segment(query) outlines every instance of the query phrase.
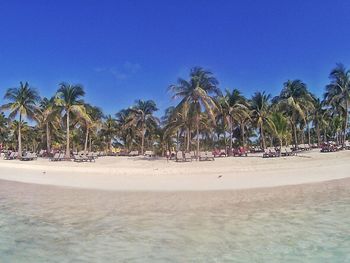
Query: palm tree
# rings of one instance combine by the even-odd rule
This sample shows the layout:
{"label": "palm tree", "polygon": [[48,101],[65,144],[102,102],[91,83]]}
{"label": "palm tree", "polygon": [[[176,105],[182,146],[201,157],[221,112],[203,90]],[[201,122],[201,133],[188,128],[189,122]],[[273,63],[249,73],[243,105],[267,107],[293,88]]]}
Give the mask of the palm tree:
{"label": "palm tree", "polygon": [[264,126],[268,125],[269,119],[268,113],[269,115],[270,101],[271,95],[264,92],[256,92],[251,99],[250,104],[251,111],[250,112],[251,117],[259,131],[260,135],[260,141],[262,144],[263,149],[265,149],[266,148],[266,144],[264,134]]}
{"label": "palm tree", "polygon": [[288,121],[286,117],[280,112],[273,112],[270,117],[269,120],[269,126],[271,127],[273,134],[275,134],[279,142],[281,148],[283,145],[283,139],[286,139],[288,135]]}
{"label": "palm tree", "polygon": [[181,136],[184,136],[184,147],[188,153],[190,151],[191,141],[192,136],[191,131],[193,125],[194,119],[193,112],[191,112],[188,106],[190,106],[188,104],[184,104],[182,108],[176,109],[175,107],[171,107],[171,108],[167,121],[165,128],[166,128],[166,134],[171,134],[176,133],[176,139],[177,145],[176,149],[178,152],[179,148],[179,141]]}
{"label": "palm tree", "polygon": [[[84,124],[86,129],[85,136],[84,151],[87,152],[89,136],[90,131],[94,128],[101,124],[101,120],[103,116],[103,112],[102,111],[99,107],[93,106],[87,103],[85,105],[86,114],[83,119]],[[91,147],[91,140],[90,142],[90,149]]]}
{"label": "palm tree", "polygon": [[152,127],[156,126],[159,121],[154,115],[153,117],[153,113],[158,110],[154,101],[150,100],[145,101],[141,100],[137,100],[134,106],[130,108],[130,120],[129,125],[132,125],[137,128],[137,129],[140,133],[141,137],[141,152],[142,156],[144,153],[144,149],[145,135],[147,131],[148,130]]}
{"label": "palm tree", "polygon": [[56,95],[56,105],[60,107],[61,111],[65,112],[66,122],[66,158],[70,158],[70,114],[73,113],[80,116],[85,116],[86,114],[84,106],[84,103],[81,98],[85,95],[85,93],[82,86],[78,85],[71,85],[67,83],[61,83]]}
{"label": "palm tree", "polygon": [[311,113],[311,118],[316,134],[318,147],[320,147],[321,143],[321,128],[326,125],[326,121],[325,114],[326,112],[324,108],[323,109],[324,103],[318,98],[314,97],[313,107],[313,111]]}
{"label": "palm tree", "polygon": [[11,88],[6,91],[4,98],[5,100],[9,100],[10,102],[2,106],[2,109],[10,111],[9,116],[10,119],[14,119],[19,114],[18,137],[18,155],[20,159],[22,156],[22,141],[21,130],[22,118],[27,118],[31,120],[35,120],[35,114],[37,109],[36,104],[39,100],[39,96],[36,90],[30,87],[28,83],[20,82],[20,86],[17,88]]}
{"label": "palm tree", "polygon": [[0,112],[0,149],[2,149],[3,145],[3,144],[7,138],[8,130],[8,120],[3,112]]}
{"label": "palm tree", "polygon": [[43,98],[40,102],[39,112],[39,116],[38,118],[41,125],[45,126],[46,139],[47,153],[51,153],[51,132],[52,128],[57,130],[59,121],[58,119],[59,113],[59,108],[56,106],[55,101],[55,97],[53,97],[49,99],[47,98]]}
{"label": "palm tree", "polygon": [[350,70],[348,70],[341,64],[337,64],[336,68],[332,70],[329,77],[331,81],[326,87],[326,92],[324,96],[327,104],[337,109],[342,116],[344,120],[343,131],[343,144],[346,140],[346,136],[348,125],[349,117],[350,95]]}
{"label": "palm tree", "polygon": [[199,134],[200,118],[203,106],[214,126],[215,124],[215,116],[214,111],[217,107],[215,101],[210,95],[216,95],[220,97],[221,93],[218,87],[218,82],[211,72],[203,69],[199,67],[196,67],[191,70],[190,74],[190,78],[188,81],[180,78],[175,85],[171,85],[169,88],[174,94],[172,99],[180,98],[182,99],[175,109],[180,111],[184,107],[188,107],[195,117],[196,132],[197,142],[197,158],[199,155]]}
{"label": "palm tree", "polygon": [[[249,117],[249,113],[247,111],[247,104],[246,100],[239,90],[235,89],[233,89],[231,93],[229,90],[226,90],[225,100],[227,104],[226,109],[227,107],[228,113],[228,121],[230,128],[230,149],[232,149],[233,143],[233,133],[234,123],[235,121],[239,122],[240,119],[242,124],[243,123],[243,119],[245,119]],[[244,145],[244,128],[240,126],[241,130],[243,147]]]}
{"label": "palm tree", "polygon": [[106,138],[108,150],[110,153],[111,151],[113,137],[116,135],[117,129],[117,124],[115,119],[110,115],[108,115],[102,124],[101,133],[102,136]]}
{"label": "palm tree", "polygon": [[312,96],[307,89],[307,85],[300,80],[289,80],[284,83],[284,87],[278,97],[278,102],[281,107],[290,115],[290,119],[294,133],[294,141],[296,148],[298,144],[297,133],[297,123],[298,119],[302,119],[305,125],[307,123],[306,118],[306,112],[311,110],[313,107],[313,100]]}

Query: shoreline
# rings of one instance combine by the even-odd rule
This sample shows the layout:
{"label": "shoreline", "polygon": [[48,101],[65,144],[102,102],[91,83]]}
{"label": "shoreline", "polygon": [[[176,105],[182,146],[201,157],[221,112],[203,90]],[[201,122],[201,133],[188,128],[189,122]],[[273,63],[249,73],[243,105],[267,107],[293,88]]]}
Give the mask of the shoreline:
{"label": "shoreline", "polygon": [[127,157],[101,157],[94,163],[54,162],[50,162],[46,159],[29,162],[0,160],[0,179],[10,181],[34,184],[101,190],[124,191],[218,191],[278,187],[323,182],[341,179],[350,178],[350,151],[344,151],[333,153],[321,153],[317,151],[304,152],[297,156],[268,159],[264,159],[257,155],[250,155],[250,157],[236,157],[218,158],[213,162],[200,162],[178,163],[172,161],[168,162],[164,159],[151,159],[140,157],[133,158]]}

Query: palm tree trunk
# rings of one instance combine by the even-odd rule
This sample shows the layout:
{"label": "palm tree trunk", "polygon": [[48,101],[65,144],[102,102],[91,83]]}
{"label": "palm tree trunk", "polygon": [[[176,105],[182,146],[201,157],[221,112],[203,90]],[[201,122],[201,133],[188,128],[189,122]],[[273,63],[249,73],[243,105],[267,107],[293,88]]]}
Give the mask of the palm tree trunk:
{"label": "palm tree trunk", "polygon": [[191,134],[189,126],[187,129],[187,142],[186,151],[189,152],[190,150],[190,148]]}
{"label": "palm tree trunk", "polygon": [[48,155],[51,151],[50,147],[50,143],[51,139],[50,138],[50,134],[49,123],[46,123],[46,137],[47,149],[47,153]]}
{"label": "palm tree trunk", "polygon": [[224,146],[226,150],[226,132],[224,128],[223,136],[224,134],[223,140],[224,138]]}
{"label": "palm tree trunk", "polygon": [[231,117],[230,120],[230,146],[229,153],[232,154],[233,140],[233,121]]}
{"label": "palm tree trunk", "polygon": [[266,147],[265,137],[264,139],[264,136],[263,125],[261,123],[260,128],[260,135],[262,143],[263,149],[264,151]]}
{"label": "palm tree trunk", "polygon": [[318,147],[320,147],[321,143],[321,138],[320,129],[318,125],[317,124],[316,133],[317,133]]}
{"label": "palm tree trunk", "polygon": [[[179,149],[179,131],[177,128],[176,137],[176,151],[180,150]],[[170,148],[169,149],[170,151]]]}
{"label": "palm tree trunk", "polygon": [[308,139],[308,144],[311,145],[311,133],[309,125],[309,121],[307,124]]}
{"label": "palm tree trunk", "polygon": [[89,150],[91,153],[92,149],[92,139],[90,135],[89,142]]}
{"label": "palm tree trunk", "polygon": [[67,110],[67,115],[66,113],[67,117],[66,115],[67,118],[66,123],[67,126],[66,131],[66,158],[70,158],[70,137],[69,139],[70,133],[70,126],[69,128],[70,121],[69,110]]}
{"label": "palm tree trunk", "polygon": [[244,124],[241,124],[241,128],[242,142],[242,146],[245,147],[245,133]]}
{"label": "palm tree trunk", "polygon": [[348,100],[346,100],[345,107],[346,112],[345,117],[344,133],[343,147],[344,145],[345,147],[346,136],[348,124],[349,114],[349,109]]}
{"label": "palm tree trunk", "polygon": [[145,154],[144,153],[144,145],[145,133],[145,129],[142,130],[141,146],[141,155]]}
{"label": "palm tree trunk", "polygon": [[196,124],[197,128],[196,126],[197,140],[197,159],[199,159],[199,150],[200,146],[199,133],[199,120],[197,120],[197,126]]}
{"label": "palm tree trunk", "polygon": [[88,141],[89,133],[89,129],[87,126],[86,130],[85,143],[84,148],[84,152],[87,152]]}
{"label": "palm tree trunk", "polygon": [[19,117],[18,133],[18,158],[19,160],[22,156],[22,148],[21,133],[21,128],[22,116],[20,112]]}
{"label": "palm tree trunk", "polygon": [[297,148],[298,143],[297,140],[297,135],[296,126],[293,122],[294,139],[295,148]]}

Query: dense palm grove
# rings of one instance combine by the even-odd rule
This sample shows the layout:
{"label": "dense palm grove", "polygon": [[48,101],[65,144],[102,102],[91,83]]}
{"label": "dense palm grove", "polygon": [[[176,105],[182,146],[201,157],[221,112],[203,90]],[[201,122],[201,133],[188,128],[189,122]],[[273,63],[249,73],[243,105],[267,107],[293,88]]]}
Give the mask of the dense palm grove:
{"label": "dense palm grove", "polygon": [[34,151],[45,149],[49,152],[60,150],[66,152],[67,158],[72,151],[99,151],[112,152],[116,147],[126,152],[137,149],[142,155],[145,150],[152,150],[162,156],[166,151],[179,150],[188,151],[211,150],[215,148],[228,149],[239,146],[260,145],[263,149],[269,146],[278,146],[316,143],[319,145],[323,142],[331,140],[342,145],[347,138],[350,100],[350,71],[339,63],[330,73],[330,83],[326,86],[323,98],[318,98],[309,91],[306,84],[299,80],[289,80],[284,83],[280,94],[274,97],[264,92],[257,92],[248,99],[237,89],[221,91],[217,80],[212,73],[201,68],[192,68],[188,79],[180,79],[168,88],[178,106],[168,108],[163,117],[158,118],[154,115],[158,110],[155,102],[151,100],[137,100],[134,105],[113,115],[104,115],[101,109],[84,101],[85,92],[82,86],[65,83],[61,83],[52,98],[40,98],[39,94],[27,83],[20,83],[19,87],[7,89],[0,114],[0,144],[3,149],[17,149],[20,155],[23,150]]}

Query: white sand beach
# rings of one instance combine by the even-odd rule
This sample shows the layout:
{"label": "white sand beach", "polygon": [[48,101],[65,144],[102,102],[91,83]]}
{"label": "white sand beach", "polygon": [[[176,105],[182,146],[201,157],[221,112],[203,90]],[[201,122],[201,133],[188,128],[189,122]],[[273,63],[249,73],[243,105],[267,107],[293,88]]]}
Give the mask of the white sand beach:
{"label": "white sand beach", "polygon": [[92,189],[132,191],[198,191],[243,189],[291,185],[320,182],[350,177],[350,151],[342,151],[334,153],[321,153],[316,150],[304,152],[292,157],[271,158],[267,159],[261,158],[261,154],[244,157],[238,157],[218,158],[214,161],[178,163],[164,159],[157,159],[142,157],[99,157],[95,163],[51,162],[47,159],[39,159],[35,161],[27,162],[16,160],[0,160],[0,179],[20,182]]}

